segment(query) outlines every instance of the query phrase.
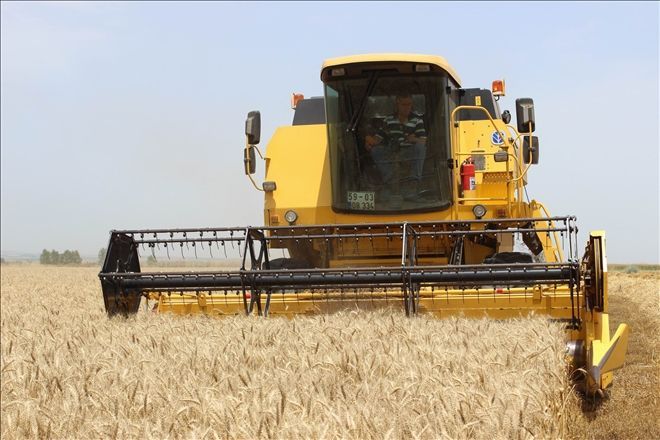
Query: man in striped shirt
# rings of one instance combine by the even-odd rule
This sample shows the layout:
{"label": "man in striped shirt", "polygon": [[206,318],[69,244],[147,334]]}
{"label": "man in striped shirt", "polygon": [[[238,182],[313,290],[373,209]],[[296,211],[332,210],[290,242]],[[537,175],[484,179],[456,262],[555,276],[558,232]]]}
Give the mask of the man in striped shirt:
{"label": "man in striped shirt", "polygon": [[402,165],[410,168],[410,175],[415,181],[415,186],[419,185],[422,177],[427,135],[422,118],[413,113],[413,101],[411,95],[398,95],[396,99],[396,114],[386,117],[383,123],[383,127],[374,134],[365,136],[365,147],[371,154],[380,172],[384,185],[399,184],[395,179],[400,181],[402,176],[396,176]]}

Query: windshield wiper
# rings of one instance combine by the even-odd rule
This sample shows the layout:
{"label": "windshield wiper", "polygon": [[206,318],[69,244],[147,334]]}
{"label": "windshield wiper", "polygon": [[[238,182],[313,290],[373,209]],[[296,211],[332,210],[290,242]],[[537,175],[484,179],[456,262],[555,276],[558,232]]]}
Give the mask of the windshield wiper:
{"label": "windshield wiper", "polygon": [[375,71],[371,73],[371,75],[367,87],[366,91],[364,95],[360,101],[357,111],[353,114],[346,131],[355,132],[357,126],[362,116],[366,107],[366,103],[368,98],[371,94],[377,82],[380,72],[381,71]]}

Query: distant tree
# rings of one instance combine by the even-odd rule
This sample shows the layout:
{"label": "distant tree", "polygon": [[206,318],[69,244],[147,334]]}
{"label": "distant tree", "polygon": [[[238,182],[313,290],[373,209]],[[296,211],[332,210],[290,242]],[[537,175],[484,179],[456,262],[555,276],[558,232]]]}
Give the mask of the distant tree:
{"label": "distant tree", "polygon": [[155,256],[153,255],[149,255],[146,261],[147,263],[152,265],[157,263],[157,260]]}
{"label": "distant tree", "polygon": [[60,259],[60,264],[64,264],[68,265],[73,264],[80,264],[82,261],[78,251],[66,250],[65,250],[61,256]]}
{"label": "distant tree", "polygon": [[54,265],[61,264],[82,264],[82,259],[77,250],[72,251],[70,250],[65,250],[61,255],[58,251],[54,250],[49,251],[44,249],[40,256],[40,264],[50,264]]}
{"label": "distant tree", "polygon": [[105,249],[107,248],[101,248],[98,253],[98,262],[101,266],[104,263],[107,250]]}

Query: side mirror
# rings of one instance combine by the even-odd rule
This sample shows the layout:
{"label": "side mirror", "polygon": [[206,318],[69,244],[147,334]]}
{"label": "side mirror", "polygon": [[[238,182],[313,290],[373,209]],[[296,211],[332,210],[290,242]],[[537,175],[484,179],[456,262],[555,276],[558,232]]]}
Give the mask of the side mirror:
{"label": "side mirror", "polygon": [[247,137],[247,143],[250,145],[255,145],[259,144],[260,140],[260,111],[252,111],[248,113],[245,125],[245,133]]}
{"label": "side mirror", "polygon": [[530,162],[533,164],[538,164],[539,158],[539,142],[537,136],[531,136],[532,139],[532,143],[530,147],[530,136],[523,136],[523,159],[525,164],[529,164]]}
{"label": "side mirror", "polygon": [[249,144],[244,150],[244,164],[245,174],[248,175],[254,174],[256,170],[256,164],[255,147]]}
{"label": "side mirror", "polygon": [[507,110],[505,110],[502,114],[502,119],[505,124],[509,124],[511,120],[511,113]]}
{"label": "side mirror", "polygon": [[520,98],[516,100],[516,110],[518,133],[530,133],[535,131],[535,127],[534,104],[532,98]]}

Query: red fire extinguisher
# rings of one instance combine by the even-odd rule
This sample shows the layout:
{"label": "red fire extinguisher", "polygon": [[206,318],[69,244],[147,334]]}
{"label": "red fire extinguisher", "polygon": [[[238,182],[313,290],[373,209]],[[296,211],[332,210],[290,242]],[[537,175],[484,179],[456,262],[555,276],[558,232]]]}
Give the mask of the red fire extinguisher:
{"label": "red fire extinguisher", "polygon": [[460,170],[462,186],[462,190],[474,190],[476,187],[475,169],[474,165],[470,159],[467,159],[461,166]]}

